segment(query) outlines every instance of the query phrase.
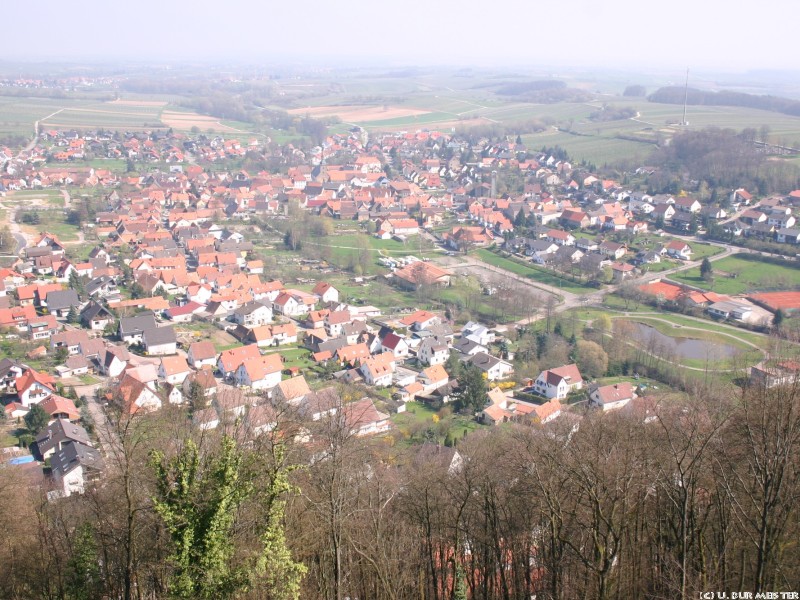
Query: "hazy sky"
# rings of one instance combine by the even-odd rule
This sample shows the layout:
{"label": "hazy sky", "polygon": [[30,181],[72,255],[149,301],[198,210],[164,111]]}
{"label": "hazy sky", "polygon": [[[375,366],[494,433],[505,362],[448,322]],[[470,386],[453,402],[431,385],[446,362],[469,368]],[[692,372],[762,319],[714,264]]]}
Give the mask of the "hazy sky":
{"label": "hazy sky", "polygon": [[39,0],[32,4],[14,0],[3,3],[1,14],[4,25],[0,41],[0,60],[82,59],[204,59],[261,61],[295,56],[332,65],[338,57],[397,65],[429,64],[500,65],[600,65],[610,67],[704,67],[739,71],[753,68],[800,69],[796,25],[800,9],[794,0],[763,0],[747,3],[737,0],[562,0],[558,1],[392,0]]}

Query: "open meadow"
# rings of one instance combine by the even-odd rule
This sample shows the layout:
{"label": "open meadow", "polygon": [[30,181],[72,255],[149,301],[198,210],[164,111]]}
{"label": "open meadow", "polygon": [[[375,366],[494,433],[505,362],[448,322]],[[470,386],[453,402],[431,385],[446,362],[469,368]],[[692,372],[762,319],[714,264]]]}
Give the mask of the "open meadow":
{"label": "open meadow", "polygon": [[699,268],[694,268],[674,274],[670,278],[678,282],[723,294],[735,295],[756,291],[795,290],[800,289],[800,270],[794,265],[772,262],[766,262],[763,257],[745,254],[737,254],[713,262],[713,277],[712,281],[706,281],[701,277]]}

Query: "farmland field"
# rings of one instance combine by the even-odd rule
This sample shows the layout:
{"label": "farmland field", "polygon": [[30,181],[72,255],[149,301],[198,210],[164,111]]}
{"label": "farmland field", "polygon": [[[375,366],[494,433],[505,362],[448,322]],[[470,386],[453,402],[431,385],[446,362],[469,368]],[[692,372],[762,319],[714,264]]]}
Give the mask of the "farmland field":
{"label": "farmland field", "polygon": [[792,265],[785,265],[766,262],[760,257],[743,254],[738,254],[713,262],[714,276],[712,283],[705,282],[700,275],[699,268],[694,268],[674,274],[670,277],[678,282],[724,294],[742,294],[752,291],[791,290],[800,289],[800,270]]}

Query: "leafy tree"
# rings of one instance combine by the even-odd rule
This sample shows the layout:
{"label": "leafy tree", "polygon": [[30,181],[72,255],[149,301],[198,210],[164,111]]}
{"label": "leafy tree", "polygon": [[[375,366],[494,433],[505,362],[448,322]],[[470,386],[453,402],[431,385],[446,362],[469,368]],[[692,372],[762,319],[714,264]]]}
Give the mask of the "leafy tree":
{"label": "leafy tree", "polygon": [[100,589],[102,580],[100,570],[97,545],[94,535],[93,526],[89,523],[85,523],[76,530],[73,539],[71,556],[67,564],[66,575],[66,587],[69,593],[69,597],[78,600],[90,600],[102,595]]}
{"label": "leafy tree", "polygon": [[50,419],[50,417],[40,404],[34,404],[24,418],[25,425],[29,431],[36,435],[46,427]]}
{"label": "leafy tree", "polygon": [[591,341],[583,340],[579,340],[576,346],[576,362],[583,375],[594,378],[604,376],[608,369],[608,355],[599,344]]}
{"label": "leafy tree", "polygon": [[247,574],[231,569],[230,560],[234,552],[232,533],[236,510],[250,492],[250,487],[240,482],[242,457],[232,438],[225,436],[219,452],[206,462],[201,457],[197,445],[191,440],[187,440],[183,449],[168,462],[161,451],[151,451],[151,461],[156,475],[158,495],[153,499],[155,511],[162,517],[172,541],[171,562],[174,570],[171,579],[170,591],[172,596],[178,598],[211,598],[229,597],[245,587]]}
{"label": "leafy tree", "polygon": [[772,323],[775,328],[779,329],[784,321],[785,316],[782,310],[778,309],[775,313],[773,317]]}
{"label": "leafy tree", "polygon": [[[153,499],[155,511],[164,521],[171,540],[171,560],[173,571],[170,578],[170,596],[177,598],[231,598],[257,584],[263,597],[278,600],[297,600],[305,567],[292,559],[286,543],[284,528],[285,496],[296,491],[289,481],[289,475],[294,468],[285,464],[285,449],[282,443],[273,441],[269,451],[246,454],[238,447],[234,438],[224,435],[217,450],[202,453],[193,440],[187,440],[179,453],[168,461],[161,451],[153,450],[149,456],[156,475],[157,496]],[[249,501],[248,507],[258,508],[247,525],[257,534],[261,547],[258,553],[242,560],[236,560],[240,555],[235,535],[240,506]],[[267,455],[269,459],[262,463],[262,455]]]}
{"label": "leafy tree", "polygon": [[476,412],[482,410],[486,402],[486,383],[483,372],[477,367],[473,365],[468,365],[463,370],[459,379],[459,388],[455,395],[456,401],[460,410],[468,410],[471,412]]}
{"label": "leafy tree", "polygon": [[704,257],[701,263],[700,270],[701,277],[705,281],[711,281],[713,278],[713,267],[708,257]]}

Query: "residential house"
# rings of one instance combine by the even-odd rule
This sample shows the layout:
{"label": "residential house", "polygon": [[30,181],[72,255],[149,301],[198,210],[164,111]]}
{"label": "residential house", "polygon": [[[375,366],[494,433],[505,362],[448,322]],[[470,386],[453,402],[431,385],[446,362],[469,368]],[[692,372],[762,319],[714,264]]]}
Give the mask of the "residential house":
{"label": "residential house", "polygon": [[186,377],[192,372],[185,358],[179,354],[175,356],[166,356],[161,358],[158,373],[159,378],[163,379],[166,383],[173,384],[181,384]]}
{"label": "residential house", "polygon": [[488,381],[494,381],[504,379],[514,373],[513,365],[506,361],[483,352],[480,352],[473,355],[469,360],[471,364],[481,369],[486,375]]}
{"label": "residential house", "polygon": [[693,213],[698,213],[702,208],[701,203],[695,199],[687,196],[688,197],[680,197],[676,199],[674,205],[678,210],[682,212]]}
{"label": "residential house", "polygon": [[114,400],[120,403],[121,409],[129,414],[134,414],[140,411],[147,412],[158,410],[162,405],[162,400],[157,391],[153,381],[144,381],[150,377],[143,377],[137,372],[127,371],[122,374],[114,391]]}
{"label": "residential house", "polygon": [[51,457],[51,474],[55,487],[61,496],[66,497],[76,493],[83,494],[88,483],[99,478],[104,466],[102,458],[97,450],[89,446],[77,442],[69,444]]}
{"label": "residential house", "polygon": [[183,380],[182,389],[184,397],[192,397],[192,386],[199,386],[202,391],[205,398],[211,398],[217,391],[218,386],[211,367],[205,366],[199,370],[192,372]]}
{"label": "residential house", "polygon": [[387,387],[392,385],[395,368],[395,356],[390,352],[384,352],[373,357],[367,358],[361,361],[359,369],[365,381],[369,385],[379,387]]}
{"label": "residential house", "polygon": [[127,344],[135,344],[142,343],[144,331],[157,328],[154,314],[149,312],[131,317],[124,317],[119,320],[118,329],[118,333],[121,340]]}
{"label": "residential house", "polygon": [[462,337],[473,341],[483,346],[487,346],[495,341],[495,333],[483,324],[475,322],[469,321],[462,328]]}
{"label": "residential house", "polygon": [[271,308],[257,301],[249,302],[234,310],[233,315],[233,320],[238,324],[250,328],[267,324],[273,321],[273,312]]}
{"label": "residential house", "polygon": [[417,350],[417,358],[423,364],[431,366],[445,364],[449,356],[450,352],[449,347],[446,341],[436,336],[427,336],[420,344]]}
{"label": "residential house", "polygon": [[80,312],[80,324],[93,331],[103,331],[106,327],[114,322],[115,318],[107,308],[92,299]]}
{"label": "residential house", "polygon": [[283,364],[281,356],[277,353],[245,359],[237,368],[234,377],[235,382],[240,386],[247,387],[253,390],[268,390],[273,388],[280,383]]}
{"label": "residential house", "polygon": [[684,260],[688,260],[691,258],[692,250],[689,245],[681,240],[672,240],[664,247],[668,256]]}
{"label": "residential house", "polygon": [[204,366],[209,366],[213,367],[216,363],[216,351],[212,342],[208,340],[205,341],[195,342],[189,345],[187,356],[188,361],[191,366],[196,369],[200,369]]}
{"label": "residential house", "polygon": [[79,425],[71,422],[65,419],[58,419],[51,423],[42,431],[36,437],[34,450],[38,457],[45,460],[69,445],[75,443],[79,443],[87,446],[91,446],[91,441],[85,429]]}
{"label": "residential house", "polygon": [[175,330],[170,326],[156,328],[145,330],[142,336],[142,343],[148,355],[155,356],[174,354],[177,352],[177,340]]}
{"label": "residential house", "polygon": [[434,365],[422,370],[418,377],[418,381],[423,387],[424,393],[429,393],[442,387],[447,385],[449,382],[449,376],[443,365]]}
{"label": "residential house", "polygon": [[303,376],[297,376],[280,382],[275,388],[273,392],[273,398],[277,401],[292,404],[299,404],[307,395],[311,393],[311,389]]}
{"label": "residential house", "polygon": [[52,419],[51,423],[56,420],[76,421],[80,419],[80,414],[72,400],[55,394],[53,394],[46,399],[39,403],[42,408]]}
{"label": "residential house", "polygon": [[326,282],[318,282],[312,290],[312,294],[318,297],[320,302],[324,304],[331,303],[338,303],[340,294],[338,290],[330,284]]}
{"label": "residential house", "polygon": [[216,363],[219,371],[222,377],[226,378],[233,377],[239,366],[246,360],[253,359],[261,356],[258,347],[254,345],[246,345],[226,350],[220,353]]}
{"label": "residential house", "polygon": [[380,351],[386,353],[391,353],[396,358],[405,358],[409,356],[409,346],[405,338],[400,336],[393,332],[390,332],[385,335],[381,341],[381,346]]}
{"label": "residential house", "polygon": [[583,380],[576,364],[571,364],[553,369],[542,371],[536,379],[533,387],[537,393],[547,398],[552,398],[565,399],[569,393],[576,390],[580,390],[583,386]]}
{"label": "residential house", "polygon": [[618,262],[613,262],[611,266],[613,281],[616,283],[620,283],[626,279],[633,276],[636,270],[634,266],[630,264]]}
{"label": "residential house", "polygon": [[40,402],[55,392],[55,380],[51,375],[28,368],[20,377],[15,380],[15,387],[17,394],[18,400],[23,406],[27,407]]}
{"label": "residential house", "polygon": [[9,358],[2,358],[0,361],[0,393],[14,393],[16,390],[15,383],[28,368],[28,367],[17,361]]}
{"label": "residential house", "polygon": [[627,250],[626,245],[606,240],[599,244],[598,250],[600,254],[614,260],[619,260],[626,254]]}
{"label": "residential house", "polygon": [[607,411],[622,408],[632,400],[636,396],[633,387],[630,382],[622,382],[613,385],[597,386],[593,386],[589,393],[589,404]]}
{"label": "residential house", "polygon": [[109,345],[100,352],[98,359],[99,370],[102,375],[109,377],[117,377],[122,373],[130,360],[130,356],[126,348],[122,346]]}
{"label": "residential house", "polygon": [[379,412],[376,408],[372,400],[368,398],[344,404],[341,408],[347,428],[357,436],[371,435],[388,431],[390,426],[389,415]]}
{"label": "residential house", "polygon": [[79,311],[81,306],[81,302],[76,291],[72,289],[66,290],[58,290],[49,292],[46,297],[47,309],[49,313],[60,319],[66,318],[71,310]]}

